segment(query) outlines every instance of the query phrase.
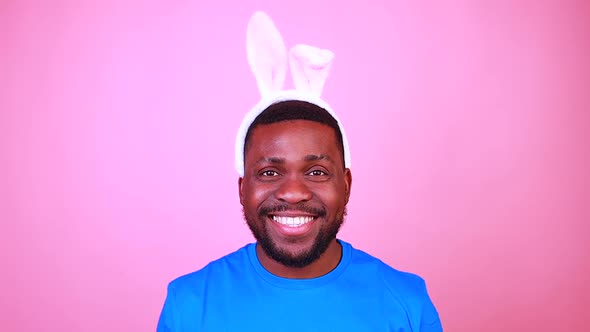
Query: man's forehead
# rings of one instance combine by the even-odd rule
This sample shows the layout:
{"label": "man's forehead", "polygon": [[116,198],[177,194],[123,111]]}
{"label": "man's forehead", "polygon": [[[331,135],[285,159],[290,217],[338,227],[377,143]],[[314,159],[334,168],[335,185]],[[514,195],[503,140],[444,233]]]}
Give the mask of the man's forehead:
{"label": "man's forehead", "polygon": [[278,135],[295,133],[301,131],[312,132],[322,134],[336,134],[335,129],[326,124],[317,121],[302,119],[297,119],[293,120],[284,120],[271,123],[259,124],[254,128],[252,129],[252,136],[256,135],[260,136],[260,132],[264,132],[264,134],[271,135],[271,134]]}
{"label": "man's forehead", "polygon": [[277,123],[270,125],[262,125],[254,131],[249,147],[246,152],[248,161],[253,164],[267,164],[282,165],[293,162],[298,163],[322,162],[329,163],[342,163],[341,151],[335,135],[335,131],[329,126],[317,122],[305,121],[310,123],[300,123],[296,124],[282,123]]}
{"label": "man's forehead", "polygon": [[337,145],[336,131],[327,125],[317,122],[306,120],[290,120],[288,121],[283,121],[270,124],[261,124],[255,127],[252,131],[251,139],[249,143],[250,147],[255,147],[262,148],[283,145],[289,147],[295,145],[299,146],[304,145],[309,146],[313,146],[314,150],[322,147],[329,148],[331,144]]}
{"label": "man's forehead", "polygon": [[327,124],[309,119],[291,119],[268,123],[258,123],[250,129],[244,152],[245,163],[255,166],[261,158],[267,158],[266,162],[272,162],[271,158],[279,158],[274,160],[273,164],[279,164],[279,159],[284,159],[289,162],[304,163],[315,161],[320,161],[337,165],[345,165],[342,144],[339,138],[339,131]]}

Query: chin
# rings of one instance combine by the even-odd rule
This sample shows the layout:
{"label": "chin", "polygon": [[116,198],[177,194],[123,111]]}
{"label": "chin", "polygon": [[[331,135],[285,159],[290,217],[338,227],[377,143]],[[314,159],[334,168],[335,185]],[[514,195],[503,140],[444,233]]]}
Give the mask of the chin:
{"label": "chin", "polygon": [[[345,214],[330,223],[323,220],[318,220],[318,222],[325,223],[323,227],[306,235],[305,238],[292,237],[276,236],[271,235],[273,224],[267,224],[274,222],[265,217],[261,218],[253,218],[244,213],[244,217],[253,235],[266,255],[275,261],[287,267],[302,268],[311,264],[320,258],[336,238],[340,228],[343,223]],[[316,227],[322,224],[317,224]]]}
{"label": "chin", "polygon": [[314,243],[310,246],[306,246],[306,249],[294,250],[277,246],[271,243],[259,242],[265,253],[272,259],[285,266],[296,268],[302,268],[311,264],[321,257],[327,248],[328,247],[320,243]]}

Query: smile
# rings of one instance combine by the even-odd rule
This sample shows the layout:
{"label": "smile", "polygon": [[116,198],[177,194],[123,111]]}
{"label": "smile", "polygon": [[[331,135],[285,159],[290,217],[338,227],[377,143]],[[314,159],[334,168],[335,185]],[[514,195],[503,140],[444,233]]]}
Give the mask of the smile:
{"label": "smile", "polygon": [[272,217],[273,221],[274,221],[282,225],[288,226],[291,227],[299,227],[308,223],[316,219],[312,216],[293,216],[295,217],[287,216],[279,216],[273,215]]}

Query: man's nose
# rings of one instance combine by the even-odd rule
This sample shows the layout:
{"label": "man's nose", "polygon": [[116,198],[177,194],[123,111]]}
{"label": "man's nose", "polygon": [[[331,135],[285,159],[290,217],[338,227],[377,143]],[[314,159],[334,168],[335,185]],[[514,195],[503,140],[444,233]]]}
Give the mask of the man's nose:
{"label": "man's nose", "polygon": [[310,200],[312,198],[313,194],[305,183],[304,180],[296,176],[291,176],[290,178],[285,178],[278,189],[275,194],[277,199],[283,201],[290,203],[297,203]]}

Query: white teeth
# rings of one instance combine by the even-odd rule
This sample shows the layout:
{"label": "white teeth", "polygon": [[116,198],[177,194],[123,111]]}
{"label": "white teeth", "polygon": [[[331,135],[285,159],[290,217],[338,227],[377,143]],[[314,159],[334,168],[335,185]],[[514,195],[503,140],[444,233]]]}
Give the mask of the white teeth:
{"label": "white teeth", "polygon": [[289,226],[292,227],[298,227],[309,222],[313,220],[314,218],[310,216],[289,217],[281,216],[273,216],[273,220],[283,225]]}

